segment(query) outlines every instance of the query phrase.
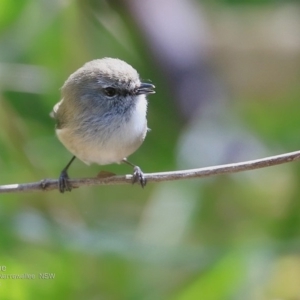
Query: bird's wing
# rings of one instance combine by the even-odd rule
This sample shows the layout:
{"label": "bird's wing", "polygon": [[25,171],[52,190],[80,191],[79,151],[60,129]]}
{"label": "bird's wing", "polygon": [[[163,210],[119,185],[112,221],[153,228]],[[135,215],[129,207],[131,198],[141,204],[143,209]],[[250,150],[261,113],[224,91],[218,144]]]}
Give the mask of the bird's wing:
{"label": "bird's wing", "polygon": [[55,104],[55,106],[54,106],[52,111],[50,113],[50,117],[54,118],[55,119],[56,119],[56,115],[59,108],[63,100],[62,98],[62,100]]}

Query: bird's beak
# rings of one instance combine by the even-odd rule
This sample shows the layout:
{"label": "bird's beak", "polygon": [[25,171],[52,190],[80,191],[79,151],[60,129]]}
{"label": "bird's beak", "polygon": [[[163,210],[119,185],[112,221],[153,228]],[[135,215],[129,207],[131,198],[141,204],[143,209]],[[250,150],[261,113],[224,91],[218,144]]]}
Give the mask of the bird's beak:
{"label": "bird's beak", "polygon": [[141,83],[140,87],[137,90],[136,95],[147,94],[153,94],[155,93],[154,88],[155,90],[155,86],[151,84],[147,83]]}

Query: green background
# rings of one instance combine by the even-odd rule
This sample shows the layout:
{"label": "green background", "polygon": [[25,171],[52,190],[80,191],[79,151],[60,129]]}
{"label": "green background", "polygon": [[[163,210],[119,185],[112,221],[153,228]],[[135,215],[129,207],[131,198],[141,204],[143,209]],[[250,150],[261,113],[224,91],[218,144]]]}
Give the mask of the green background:
{"label": "green background", "polygon": [[[237,175],[160,184],[150,184],[143,190],[138,185],[83,187],[62,195],[58,191],[30,193],[0,194],[0,291],[0,299],[170,299],[174,300],[215,299],[300,299],[300,259],[300,188],[300,164],[292,164],[251,172],[251,177]],[[72,1],[0,0],[0,184],[35,182],[45,178],[56,178],[71,156],[55,137],[54,122],[49,116],[51,109],[60,98],[60,88],[67,77],[88,60],[108,56],[123,59],[135,67],[143,78],[150,79],[157,86],[157,93],[149,97],[148,123],[151,129],[143,145],[130,159],[146,172],[178,170],[177,151],[179,138],[189,126],[182,121],[165,84],[166,80],[153,62],[151,54],[127,12],[113,2],[91,1]],[[299,102],[300,98],[299,84],[289,84],[278,94],[232,93],[230,104],[231,115],[236,115],[248,129],[271,149],[269,155],[299,150],[300,140]],[[258,11],[271,5],[280,6],[283,1],[213,1],[213,9],[208,1],[204,2],[208,11],[233,9],[236,4],[254,5]],[[76,160],[69,173],[71,177],[93,177],[103,168],[95,165],[89,167]],[[128,174],[132,170],[125,165],[110,165],[103,169],[120,174]],[[117,26],[111,30],[95,17],[99,11],[100,19],[117,17]],[[35,279],[3,279],[7,274],[35,274]],[[178,239],[171,236],[182,221],[185,217],[185,226],[179,228]],[[54,279],[40,279],[40,273],[56,274]],[[166,197],[165,201],[159,206],[159,199]],[[170,235],[166,229],[170,225]]]}

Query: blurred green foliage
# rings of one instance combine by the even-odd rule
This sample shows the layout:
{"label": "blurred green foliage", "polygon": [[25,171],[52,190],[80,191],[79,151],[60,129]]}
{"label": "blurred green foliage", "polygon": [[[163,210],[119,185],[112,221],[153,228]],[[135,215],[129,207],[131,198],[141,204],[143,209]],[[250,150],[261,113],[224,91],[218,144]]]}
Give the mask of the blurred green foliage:
{"label": "blurred green foliage", "polygon": [[228,5],[259,5],[272,4],[276,4],[284,1],[280,0],[216,0],[216,2],[221,3]]}
{"label": "blurred green foliage", "polygon": [[[186,190],[198,200],[194,203],[187,198],[192,210],[179,242],[171,244],[155,241],[177,209],[172,207],[166,210],[166,222],[146,240],[142,230],[152,203],[162,191],[159,185],[150,184],[143,190],[137,186],[129,186],[81,188],[62,195],[57,192],[8,194],[0,196],[0,275],[17,274],[35,274],[35,279],[0,279],[0,300],[53,299],[172,299],[176,300],[219,299],[299,299],[300,262],[299,258],[300,212],[299,191],[300,169],[297,163],[292,165],[277,167],[269,171],[255,171],[256,177],[248,180],[246,176],[223,176],[213,180],[208,179],[166,185],[172,190]],[[175,147],[183,126],[165,87],[165,80],[159,72],[138,32],[126,12],[103,1],[72,1],[0,0],[0,89],[0,184],[7,184],[37,181],[43,178],[56,178],[71,156],[57,140],[54,133],[54,122],[48,115],[60,96],[59,89],[68,75],[88,60],[109,56],[124,59],[138,70],[142,78],[151,79],[157,88],[157,94],[150,97],[148,119],[151,130],[142,147],[130,158],[146,172],[152,172],[177,169]],[[233,111],[244,119],[246,126],[271,147],[294,151],[299,146],[299,87],[294,87],[276,99],[243,98],[233,101]],[[70,171],[71,177],[92,176],[99,172],[100,166],[88,167],[76,160]],[[119,174],[130,173],[126,165],[111,165],[104,168]],[[54,274],[52,279],[41,279],[44,273]],[[238,1],[252,4],[260,1]]]}

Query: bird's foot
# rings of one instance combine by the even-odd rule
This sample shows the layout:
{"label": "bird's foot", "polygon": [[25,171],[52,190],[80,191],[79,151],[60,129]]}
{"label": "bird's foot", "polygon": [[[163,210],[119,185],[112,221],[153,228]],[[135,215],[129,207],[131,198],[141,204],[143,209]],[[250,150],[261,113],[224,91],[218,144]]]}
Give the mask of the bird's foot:
{"label": "bird's foot", "polygon": [[133,174],[132,181],[133,184],[137,182],[139,182],[141,185],[143,189],[145,187],[147,182],[146,178],[145,178],[143,173],[139,167],[138,166],[134,166],[134,170]]}
{"label": "bird's foot", "polygon": [[71,192],[72,188],[72,184],[69,181],[69,177],[66,170],[63,170],[60,175],[60,176],[58,180],[58,184],[59,190],[62,194],[63,193],[66,191],[67,191]]}

